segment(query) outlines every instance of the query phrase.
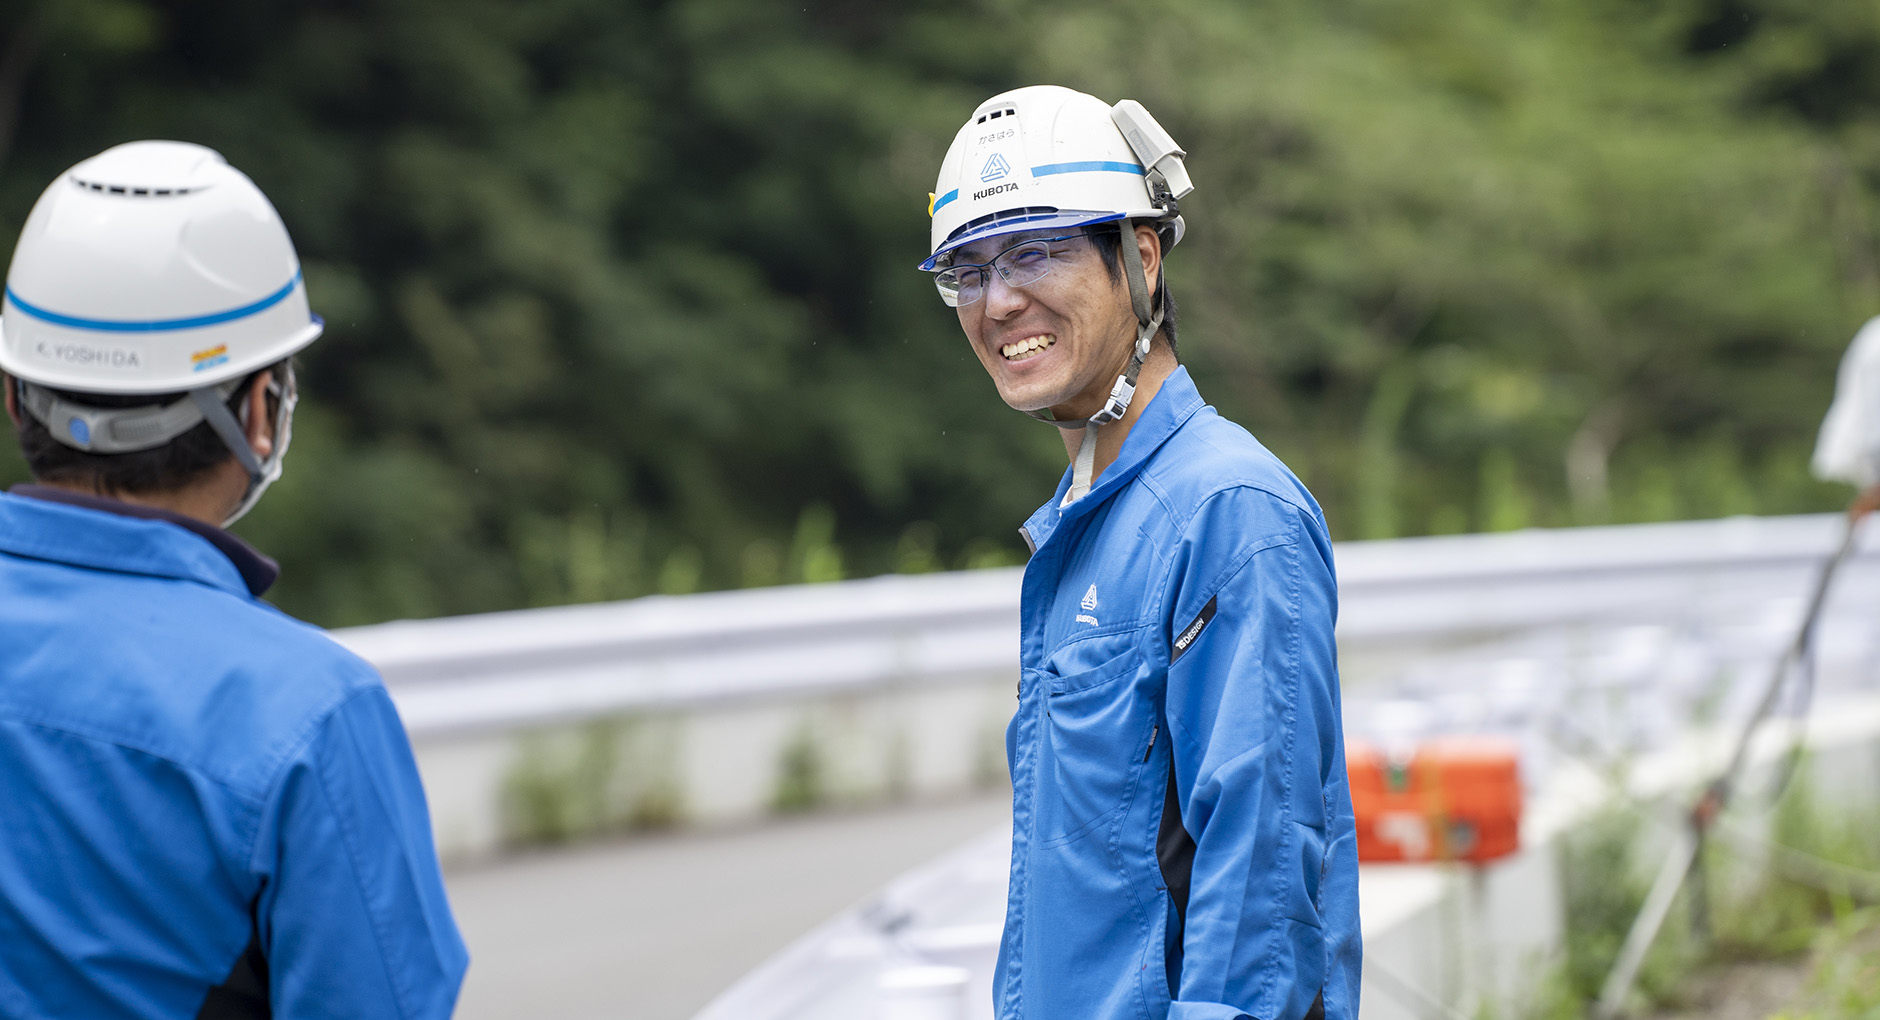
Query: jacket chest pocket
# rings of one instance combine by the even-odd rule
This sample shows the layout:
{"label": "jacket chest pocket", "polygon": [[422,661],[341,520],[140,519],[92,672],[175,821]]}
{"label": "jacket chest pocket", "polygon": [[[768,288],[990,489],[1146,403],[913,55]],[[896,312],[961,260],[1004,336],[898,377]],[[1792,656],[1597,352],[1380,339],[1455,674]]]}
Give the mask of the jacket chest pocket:
{"label": "jacket chest pocket", "polygon": [[1048,789],[1041,789],[1038,804],[1039,832],[1045,846],[1066,844],[1091,834],[1125,809],[1156,721],[1153,703],[1143,682],[1149,669],[1139,648],[1131,647],[1095,667],[1065,675],[1046,673],[1039,678],[1047,684],[1042,741],[1048,766],[1040,771]]}

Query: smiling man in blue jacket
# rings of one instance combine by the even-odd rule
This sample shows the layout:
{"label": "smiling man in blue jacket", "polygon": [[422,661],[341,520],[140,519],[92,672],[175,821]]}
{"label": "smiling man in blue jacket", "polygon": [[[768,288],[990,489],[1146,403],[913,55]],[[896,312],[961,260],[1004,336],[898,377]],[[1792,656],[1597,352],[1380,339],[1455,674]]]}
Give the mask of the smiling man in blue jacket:
{"label": "smiling man in blue jacket", "polygon": [[123,144],[72,168],[49,187],[28,217],[10,268],[0,320],[0,387],[35,482],[0,496],[0,1018],[46,1018],[382,1018],[442,1020],[450,1015],[468,960],[444,894],[419,776],[401,723],[375,671],[321,633],[260,601],[278,568],[222,527],[249,509],[280,471],[295,399],[291,356],[319,335],[287,230],[258,188],[209,149],[172,141]]}
{"label": "smiling man in blue jacket", "polygon": [[1054,496],[1022,529],[1033,550],[1023,583],[1019,706],[1006,734],[1014,794],[1011,887],[993,995],[1001,1020],[1142,1018],[1291,1020],[1357,1017],[1361,957],[1355,839],[1344,761],[1333,629],[1337,604],[1331,545],[1319,507],[1297,478],[1250,435],[1206,406],[1176,356],[1174,312],[1164,284],[1162,254],[1183,235],[1177,201],[1191,190],[1179,148],[1139,103],[1116,104],[1051,85],[996,95],[977,108],[948,151],[931,204],[934,279],[1006,404],[1061,427],[1072,466]]}

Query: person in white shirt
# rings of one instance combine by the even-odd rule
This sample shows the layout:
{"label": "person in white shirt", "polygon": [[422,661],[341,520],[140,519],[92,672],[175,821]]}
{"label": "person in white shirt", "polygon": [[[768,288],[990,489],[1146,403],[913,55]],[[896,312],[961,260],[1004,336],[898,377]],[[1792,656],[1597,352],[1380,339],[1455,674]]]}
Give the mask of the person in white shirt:
{"label": "person in white shirt", "polygon": [[1848,482],[1860,489],[1847,508],[1852,522],[1880,507],[1880,315],[1864,324],[1850,344],[1839,367],[1835,396],[1822,423],[1812,461],[1812,470],[1818,478]]}

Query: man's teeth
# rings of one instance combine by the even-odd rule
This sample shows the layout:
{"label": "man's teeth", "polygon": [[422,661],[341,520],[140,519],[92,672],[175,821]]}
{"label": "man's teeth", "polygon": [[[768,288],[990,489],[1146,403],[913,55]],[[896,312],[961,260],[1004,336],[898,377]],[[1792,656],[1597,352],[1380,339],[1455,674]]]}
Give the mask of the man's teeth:
{"label": "man's teeth", "polygon": [[1055,335],[1042,335],[1030,337],[1013,343],[1004,345],[1001,349],[1002,355],[1009,360],[1015,360],[1046,348],[1055,343],[1056,339]]}

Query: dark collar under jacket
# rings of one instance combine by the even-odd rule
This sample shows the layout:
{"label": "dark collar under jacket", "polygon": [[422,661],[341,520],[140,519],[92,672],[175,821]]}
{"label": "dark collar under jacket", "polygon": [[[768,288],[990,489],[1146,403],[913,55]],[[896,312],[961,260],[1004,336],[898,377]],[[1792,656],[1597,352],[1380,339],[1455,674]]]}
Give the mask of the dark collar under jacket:
{"label": "dark collar under jacket", "polygon": [[130,517],[163,521],[179,526],[205,539],[231,561],[251,594],[259,598],[275,583],[280,573],[279,564],[228,531],[170,511],[36,484],[21,484],[7,490],[12,495],[75,506]]}

